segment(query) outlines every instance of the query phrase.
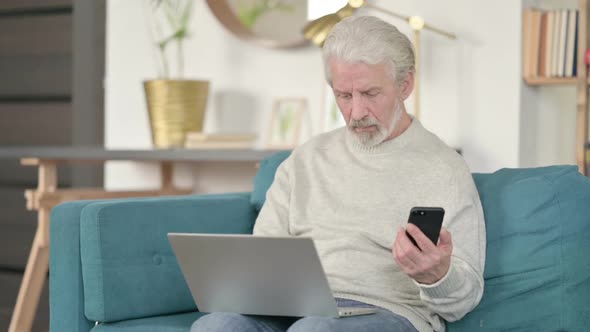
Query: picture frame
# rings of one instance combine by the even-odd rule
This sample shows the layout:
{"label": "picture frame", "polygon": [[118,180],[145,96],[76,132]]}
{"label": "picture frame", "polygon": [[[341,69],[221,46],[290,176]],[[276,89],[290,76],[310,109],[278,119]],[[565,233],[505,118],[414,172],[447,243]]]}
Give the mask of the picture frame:
{"label": "picture frame", "polygon": [[267,147],[274,149],[291,149],[298,145],[301,132],[303,114],[307,108],[307,102],[305,98],[277,98],[274,102],[271,116],[268,127]]}
{"label": "picture frame", "polygon": [[331,86],[327,83],[325,83],[324,91],[323,93],[321,110],[320,115],[320,128],[321,132],[327,132],[347,125],[340,111],[338,106]]}

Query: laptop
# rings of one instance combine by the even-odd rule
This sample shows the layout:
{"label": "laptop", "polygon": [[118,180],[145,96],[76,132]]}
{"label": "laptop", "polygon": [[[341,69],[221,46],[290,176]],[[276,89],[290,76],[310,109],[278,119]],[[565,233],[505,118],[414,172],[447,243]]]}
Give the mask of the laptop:
{"label": "laptop", "polygon": [[287,316],[302,317],[309,316],[342,317],[376,313],[377,308],[338,308],[330,288],[312,238],[290,237],[268,237],[245,235],[198,234],[190,233],[169,233],[168,237],[199,311],[204,312],[228,312],[251,315]]}

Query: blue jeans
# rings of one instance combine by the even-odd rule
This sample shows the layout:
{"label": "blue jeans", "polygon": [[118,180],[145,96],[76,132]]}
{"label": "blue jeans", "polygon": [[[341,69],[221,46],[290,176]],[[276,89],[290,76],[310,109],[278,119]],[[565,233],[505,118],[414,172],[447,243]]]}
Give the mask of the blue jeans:
{"label": "blue jeans", "polygon": [[[418,332],[406,318],[380,308],[376,314],[356,316],[343,318],[332,318],[311,316],[302,318],[294,317],[260,316],[218,312],[209,314],[194,322],[191,328],[191,332],[214,332],[218,331],[229,332],[281,332],[285,331],[292,332],[305,332],[322,331],[341,332],[354,331],[377,332]],[[337,299],[338,307],[375,307],[371,305],[351,300]]]}

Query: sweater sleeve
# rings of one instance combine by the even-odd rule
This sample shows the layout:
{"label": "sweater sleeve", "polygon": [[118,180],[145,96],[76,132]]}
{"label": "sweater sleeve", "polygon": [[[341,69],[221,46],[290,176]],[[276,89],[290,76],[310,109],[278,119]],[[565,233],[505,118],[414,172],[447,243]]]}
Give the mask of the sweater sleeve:
{"label": "sweater sleeve", "polygon": [[474,309],[481,299],[484,285],[483,276],[486,243],[485,228],[483,212],[479,196],[471,175],[466,166],[463,171],[455,174],[453,188],[454,197],[450,197],[447,218],[444,225],[452,235],[453,250],[450,268],[446,275],[436,283],[431,285],[417,284],[420,289],[420,297],[427,306],[447,321],[455,321],[460,319],[469,312]]}
{"label": "sweater sleeve", "polygon": [[266,200],[256,220],[253,232],[254,235],[271,236],[290,236],[289,225],[289,212],[291,189],[290,172],[293,156],[290,156],[279,166],[276,172],[274,180],[266,194]]}

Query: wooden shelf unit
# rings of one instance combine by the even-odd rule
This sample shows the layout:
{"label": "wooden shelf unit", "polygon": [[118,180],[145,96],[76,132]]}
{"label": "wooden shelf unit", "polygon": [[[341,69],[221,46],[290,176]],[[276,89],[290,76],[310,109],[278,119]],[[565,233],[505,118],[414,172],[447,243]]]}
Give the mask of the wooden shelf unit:
{"label": "wooden shelf unit", "polygon": [[586,165],[590,160],[587,155],[588,137],[589,101],[589,88],[590,84],[588,74],[588,67],[585,62],[585,53],[590,43],[589,39],[590,35],[588,21],[590,17],[590,0],[578,0],[579,15],[577,40],[578,44],[577,53],[577,63],[578,73],[577,77],[569,78],[549,77],[524,77],[525,82],[531,86],[538,86],[575,85],[577,92],[576,140],[576,162],[581,174],[588,175]]}
{"label": "wooden shelf unit", "polygon": [[553,77],[526,77],[524,79],[527,85],[533,86],[556,85],[576,85],[578,80],[577,77],[569,77],[565,78]]}

